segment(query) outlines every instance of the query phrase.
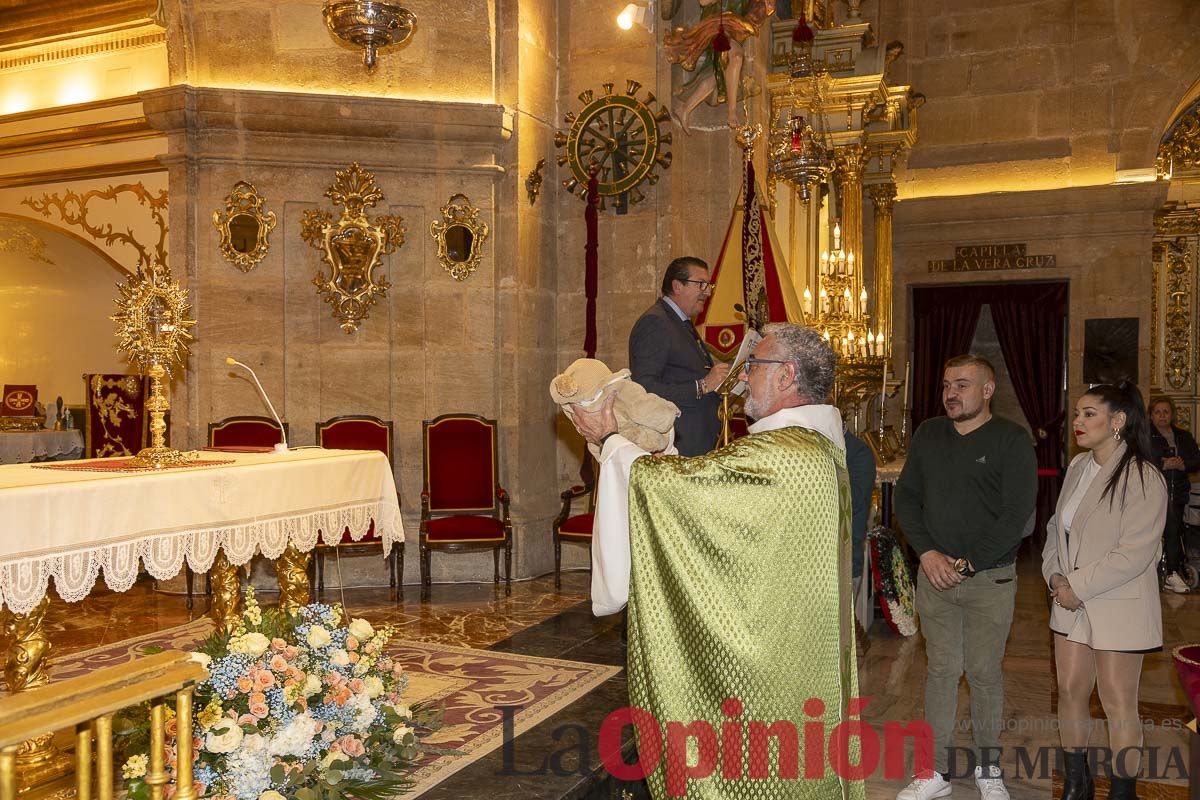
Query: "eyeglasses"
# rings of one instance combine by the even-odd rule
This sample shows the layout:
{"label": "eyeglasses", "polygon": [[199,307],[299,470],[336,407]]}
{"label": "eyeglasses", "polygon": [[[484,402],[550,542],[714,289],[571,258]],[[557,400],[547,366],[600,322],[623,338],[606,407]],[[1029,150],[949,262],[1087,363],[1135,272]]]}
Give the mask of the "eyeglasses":
{"label": "eyeglasses", "polygon": [[699,285],[701,292],[706,291],[716,285],[706,280],[688,279],[678,279],[683,282],[688,283],[693,283]]}
{"label": "eyeglasses", "polygon": [[760,364],[785,364],[790,362],[786,360],[779,360],[758,358],[754,356],[749,356],[744,363],[744,370],[748,372],[754,366]]}

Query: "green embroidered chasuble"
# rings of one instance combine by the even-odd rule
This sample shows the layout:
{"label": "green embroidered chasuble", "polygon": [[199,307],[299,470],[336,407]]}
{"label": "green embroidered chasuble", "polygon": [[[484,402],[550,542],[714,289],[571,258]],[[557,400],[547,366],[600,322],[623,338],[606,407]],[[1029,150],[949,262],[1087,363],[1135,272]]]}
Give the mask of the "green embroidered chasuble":
{"label": "green embroidered chasuble", "polygon": [[[844,452],[820,434],[797,426],[750,435],[706,456],[641,458],[633,463],[629,488],[631,575],[628,667],[632,705],[653,713],[662,736],[662,761],[647,781],[656,800],[680,794],[686,777],[686,798],[720,799],[863,800],[864,782],[839,778],[860,763],[859,736],[834,735],[857,691],[850,585],[851,507]],[[639,752],[648,770],[655,745],[638,729]],[[765,735],[766,726],[787,721],[797,736]]]}

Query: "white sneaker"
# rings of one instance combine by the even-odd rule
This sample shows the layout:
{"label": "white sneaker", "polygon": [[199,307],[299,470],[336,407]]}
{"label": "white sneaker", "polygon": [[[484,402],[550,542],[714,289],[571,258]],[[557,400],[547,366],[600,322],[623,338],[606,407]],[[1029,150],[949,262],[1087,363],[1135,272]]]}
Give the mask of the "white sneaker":
{"label": "white sneaker", "polygon": [[1186,582],[1175,572],[1171,572],[1166,578],[1164,582],[1164,587],[1173,593],[1184,594],[1189,593],[1190,588]]}
{"label": "white sneaker", "polygon": [[931,771],[914,777],[911,783],[897,794],[896,800],[933,800],[933,798],[943,798],[951,796],[952,786],[941,774],[935,771]]}
{"label": "white sneaker", "polygon": [[975,782],[980,792],[981,800],[1010,800],[1010,795],[1003,782],[1001,769],[995,765],[991,765],[988,769],[987,777],[984,775],[983,768],[978,766],[975,769]]}

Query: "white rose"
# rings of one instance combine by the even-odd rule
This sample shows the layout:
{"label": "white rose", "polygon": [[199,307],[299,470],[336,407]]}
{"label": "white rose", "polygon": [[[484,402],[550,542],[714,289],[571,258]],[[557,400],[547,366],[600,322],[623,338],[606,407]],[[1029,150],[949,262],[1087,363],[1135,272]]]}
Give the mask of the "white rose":
{"label": "white rose", "polygon": [[268,790],[259,795],[258,800],[286,800],[286,798],[280,793],[274,790]]}
{"label": "white rose", "polygon": [[249,632],[231,641],[229,646],[231,651],[248,655],[256,658],[262,655],[270,647],[270,641],[266,636],[261,633],[255,632]]}
{"label": "white rose", "polygon": [[306,677],[303,689],[306,696],[310,696],[319,693],[323,687],[319,677],[310,673]]}
{"label": "white rose", "polygon": [[200,664],[207,669],[211,665],[212,659],[209,655],[201,652],[193,652],[189,654],[190,656],[190,660]]}
{"label": "white rose", "polygon": [[358,639],[363,643],[373,636],[374,632],[373,626],[367,621],[361,618],[354,618],[348,627],[349,633]]}
{"label": "white rose", "polygon": [[260,734],[246,734],[242,740],[241,745],[242,750],[249,753],[255,753],[262,752],[267,750],[267,739]]}
{"label": "white rose", "polygon": [[371,676],[364,679],[363,683],[364,687],[364,692],[369,698],[374,699],[380,697],[384,691],[384,686],[383,682],[379,677]]}
{"label": "white rose", "polygon": [[393,705],[392,708],[395,713],[402,718],[407,719],[412,717],[410,708],[405,704],[400,704],[398,705]]}
{"label": "white rose", "polygon": [[406,737],[413,733],[413,728],[406,726],[401,726],[396,728],[393,734],[393,742],[398,745],[403,744]]}
{"label": "white rose", "polygon": [[205,749],[213,753],[219,754],[230,753],[237,749],[241,743],[244,735],[242,730],[233,719],[224,719],[215,724],[209,731],[205,740]]}
{"label": "white rose", "polygon": [[308,632],[306,639],[309,646],[315,649],[324,647],[330,644],[331,638],[329,631],[321,626],[312,626]]}
{"label": "white rose", "polygon": [[347,666],[350,662],[349,653],[343,649],[336,649],[330,654],[330,659],[333,664],[340,666]]}

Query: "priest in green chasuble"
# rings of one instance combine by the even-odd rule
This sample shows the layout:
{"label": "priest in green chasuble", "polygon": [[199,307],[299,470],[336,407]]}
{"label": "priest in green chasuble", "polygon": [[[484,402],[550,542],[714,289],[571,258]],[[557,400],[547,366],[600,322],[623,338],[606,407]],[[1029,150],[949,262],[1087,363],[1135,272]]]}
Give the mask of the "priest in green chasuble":
{"label": "priest in green chasuble", "polygon": [[835,357],[821,336],[809,328],[779,322],[768,326],[741,376],[748,384],[746,415],[755,419],[748,435],[722,449],[695,458],[648,453],[619,435],[611,399],[597,411],[565,407],[578,431],[599,450],[600,469],[593,546],[592,604],[596,615],[616,613],[628,603],[630,708],[624,718],[636,728],[641,768],[655,798],[862,800],[864,771],[875,766],[859,749],[878,751],[878,742],[860,719],[851,607],[851,511],[841,419],[837,409],[824,403],[832,387]]}

